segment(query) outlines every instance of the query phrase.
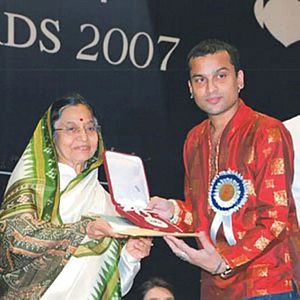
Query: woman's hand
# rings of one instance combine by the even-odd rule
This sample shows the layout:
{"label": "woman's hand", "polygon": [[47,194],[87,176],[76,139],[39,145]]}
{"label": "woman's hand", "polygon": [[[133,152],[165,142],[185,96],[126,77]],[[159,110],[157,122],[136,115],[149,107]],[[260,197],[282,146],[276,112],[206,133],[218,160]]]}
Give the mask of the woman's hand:
{"label": "woman's hand", "polygon": [[88,225],[86,230],[89,237],[93,239],[97,239],[105,237],[112,237],[117,238],[124,237],[124,236],[114,233],[112,228],[108,222],[100,218],[95,219],[97,220],[91,221],[90,221]]}
{"label": "woman's hand", "polygon": [[129,254],[133,257],[138,260],[142,259],[147,256],[149,256],[152,245],[152,238],[130,238],[126,244],[126,249]]}

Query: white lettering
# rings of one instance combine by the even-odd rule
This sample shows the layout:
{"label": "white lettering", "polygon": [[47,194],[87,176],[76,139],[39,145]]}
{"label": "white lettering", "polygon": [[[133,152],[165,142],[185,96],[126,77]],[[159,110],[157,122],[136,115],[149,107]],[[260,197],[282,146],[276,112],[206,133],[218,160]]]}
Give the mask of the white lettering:
{"label": "white lettering", "polygon": [[92,41],[92,42],[80,49],[76,56],[76,59],[81,60],[96,61],[98,56],[98,52],[97,51],[94,55],[90,54],[87,54],[83,53],[84,51],[97,45],[100,39],[100,36],[98,28],[94,25],[90,24],[84,24],[80,26],[81,33],[82,32],[87,28],[92,28],[94,33],[94,37]]}
{"label": "white lettering", "polygon": [[[128,51],[128,42],[125,32],[118,28],[112,28],[112,29],[108,31],[104,39],[103,46],[103,53],[105,58],[110,64],[115,65],[121,64],[125,59],[127,55]],[[112,61],[110,58],[108,48],[109,50],[109,45],[111,37],[114,32],[119,32],[121,35],[122,39],[122,43],[123,47],[122,48],[122,52],[118,61]]]}
{"label": "white lettering", "polygon": [[47,27],[47,23],[53,24],[57,31],[58,33],[60,30],[59,26],[59,22],[57,19],[56,21],[51,19],[44,19],[41,23],[40,28],[41,26],[41,30],[49,40],[51,40],[53,44],[53,48],[51,49],[46,48],[41,40],[39,41],[40,49],[41,52],[46,51],[44,52],[51,53],[56,53],[60,50],[61,46],[61,42],[60,41]]}
{"label": "white lettering", "polygon": [[[35,26],[33,22],[27,17],[22,15],[11,13],[5,13],[7,12],[3,13],[8,16],[8,38],[7,43],[5,43],[6,46],[20,48],[27,48],[34,44],[35,41],[37,36],[37,31]],[[24,21],[27,26],[29,30],[29,35],[27,41],[23,43],[16,43],[15,28],[15,20],[18,19]]]}
{"label": "white lettering", "polygon": [[167,66],[169,59],[171,55],[178,45],[180,41],[180,39],[175,37],[165,36],[161,35],[159,38],[158,43],[163,42],[174,43],[173,47],[171,48],[164,58],[161,64],[160,70],[162,71],[166,71],[167,70]]}
{"label": "white lettering", "polygon": [[[153,59],[154,49],[153,43],[151,38],[148,33],[142,32],[138,32],[140,33],[135,34],[131,41],[130,46],[129,55],[132,62],[135,67],[140,68],[144,68],[148,67],[152,60]],[[146,60],[144,64],[142,65],[138,65],[135,58],[135,49],[137,41],[140,36],[144,36],[147,38],[148,42],[148,55]]]}

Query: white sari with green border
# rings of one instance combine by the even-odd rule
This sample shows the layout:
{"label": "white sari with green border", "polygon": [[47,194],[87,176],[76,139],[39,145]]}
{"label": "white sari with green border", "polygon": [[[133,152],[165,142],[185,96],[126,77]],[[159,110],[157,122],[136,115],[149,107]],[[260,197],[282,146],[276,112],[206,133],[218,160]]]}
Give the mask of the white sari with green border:
{"label": "white sari with green border", "polygon": [[[57,155],[52,139],[50,120],[51,106],[38,124],[30,141],[12,174],[8,184],[0,211],[0,299],[40,299],[44,294],[43,299],[52,299],[56,292],[62,292],[56,287],[69,286],[66,294],[56,295],[54,299],[121,299],[120,272],[123,285],[127,286],[123,290],[128,290],[140,265],[130,257],[126,260],[120,258],[122,246],[119,240],[108,238],[96,240],[88,240],[86,234],[86,226],[91,219],[83,216],[88,212],[107,213],[114,211],[109,196],[99,184],[97,178],[97,169],[102,163],[103,146],[100,132],[98,149],[94,155],[86,164],[85,170],[78,175],[73,176],[69,167],[63,166],[58,166]],[[123,249],[122,258],[127,256]]]}

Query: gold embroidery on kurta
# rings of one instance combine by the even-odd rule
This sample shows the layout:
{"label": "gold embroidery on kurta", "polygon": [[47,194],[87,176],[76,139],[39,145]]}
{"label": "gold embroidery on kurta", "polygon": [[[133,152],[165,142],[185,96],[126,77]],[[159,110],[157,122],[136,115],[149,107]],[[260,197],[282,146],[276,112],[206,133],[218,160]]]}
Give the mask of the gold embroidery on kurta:
{"label": "gold embroidery on kurta", "polygon": [[277,238],[279,235],[285,227],[286,225],[285,223],[277,220],[275,220],[271,227],[271,231]]}
{"label": "gold embroidery on kurta", "polygon": [[266,158],[272,153],[272,148],[268,147],[270,148],[263,149],[262,151],[264,155],[265,159]]}
{"label": "gold embroidery on kurta", "polygon": [[249,164],[253,163],[255,155],[255,149],[256,148],[252,147],[248,149],[246,156],[246,160],[245,160],[247,164]]}
{"label": "gold embroidery on kurta", "polygon": [[267,265],[258,265],[256,266],[255,266],[253,270],[255,278],[256,277],[268,277],[268,270],[269,270]]}
{"label": "gold embroidery on kurta", "polygon": [[245,231],[241,231],[237,232],[238,239],[240,239],[241,240],[244,236],[246,233]]}
{"label": "gold embroidery on kurta", "polygon": [[276,205],[283,206],[287,206],[288,204],[288,199],[287,195],[286,190],[280,190],[282,191],[278,191],[274,192],[274,200]]}
{"label": "gold embroidery on kurta", "polygon": [[278,213],[278,211],[268,211],[268,214],[270,218],[277,219]]}
{"label": "gold embroidery on kurta", "polygon": [[274,183],[274,179],[266,179],[265,181],[265,185],[267,189],[272,188],[276,187],[275,186]]}
{"label": "gold embroidery on kurta", "polygon": [[285,173],[284,162],[283,158],[275,158],[277,159],[273,159],[271,166],[271,174],[274,175],[281,175]]}
{"label": "gold embroidery on kurta", "polygon": [[252,248],[248,248],[247,246],[243,246],[243,250],[245,250],[247,252],[252,252],[253,251]]}
{"label": "gold embroidery on kurta", "polygon": [[287,287],[290,287],[291,289],[292,285],[292,281],[287,279],[284,281],[284,285]]}
{"label": "gold embroidery on kurta", "polygon": [[269,243],[270,242],[269,239],[266,238],[262,236],[255,242],[254,246],[261,251],[264,250]]}
{"label": "gold embroidery on kurta", "polygon": [[247,185],[247,189],[248,195],[252,195],[254,196],[256,195],[254,186],[251,180],[248,179],[246,180],[245,181]]}
{"label": "gold embroidery on kurta", "polygon": [[193,218],[192,213],[188,212],[187,211],[184,218],[184,222],[189,225],[191,225],[193,221]]}
{"label": "gold embroidery on kurta", "polygon": [[249,258],[246,256],[242,254],[242,255],[239,256],[233,259],[232,260],[233,264],[236,266],[242,265],[243,264],[249,261]]}
{"label": "gold embroidery on kurta", "polygon": [[268,143],[279,142],[281,141],[281,134],[279,128],[271,128],[273,129],[268,129],[267,131],[268,139]]}
{"label": "gold embroidery on kurta", "polygon": [[261,290],[256,290],[257,295],[267,295],[268,293],[269,292],[265,289],[259,289]]}
{"label": "gold embroidery on kurta", "polygon": [[286,252],[285,254],[284,252],[284,259],[285,263],[289,263],[290,261],[290,254]]}

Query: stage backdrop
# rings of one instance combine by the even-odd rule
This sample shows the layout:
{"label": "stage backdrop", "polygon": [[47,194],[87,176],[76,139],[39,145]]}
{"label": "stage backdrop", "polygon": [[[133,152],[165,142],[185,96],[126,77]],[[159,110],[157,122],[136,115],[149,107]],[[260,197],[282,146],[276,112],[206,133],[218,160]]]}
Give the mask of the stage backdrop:
{"label": "stage backdrop", "polygon": [[[183,199],[182,145],[186,134],[190,128],[205,118],[189,97],[187,86],[186,54],[201,39],[212,37],[224,39],[240,48],[242,66],[245,71],[246,81],[242,96],[253,108],[283,120],[299,114],[300,86],[300,2],[296,0],[252,0],[248,1],[232,0],[213,1],[209,0],[76,0],[70,1],[2,0],[0,4],[0,122],[1,126],[0,143],[1,191],[7,179],[5,172],[10,172],[24,149],[38,120],[52,101],[69,92],[77,91],[86,97],[95,108],[102,127],[106,146],[123,152],[134,153],[144,158],[151,194]],[[161,276],[174,284],[179,299],[199,299],[199,276],[198,269],[178,260],[160,239],[155,239],[151,258],[146,259],[135,283],[133,290],[125,299],[136,299],[135,291],[141,282],[152,276]]]}

